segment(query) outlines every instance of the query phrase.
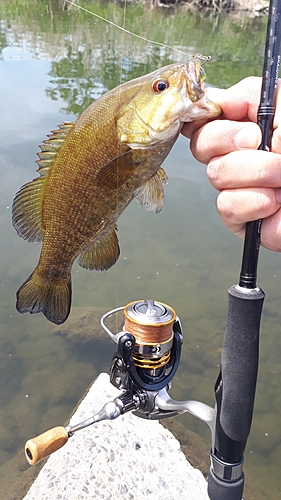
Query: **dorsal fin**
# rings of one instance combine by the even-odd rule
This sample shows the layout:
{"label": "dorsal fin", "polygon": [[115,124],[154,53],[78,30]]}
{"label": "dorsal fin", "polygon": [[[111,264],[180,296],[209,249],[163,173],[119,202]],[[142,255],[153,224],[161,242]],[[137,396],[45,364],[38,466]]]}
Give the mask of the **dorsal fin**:
{"label": "dorsal fin", "polygon": [[42,186],[42,178],[38,178],[24,185],[16,195],[13,201],[12,212],[12,223],[19,236],[20,236],[30,242],[37,243],[43,240],[44,230],[42,220],[41,198]]}
{"label": "dorsal fin", "polygon": [[[74,124],[73,122],[65,122],[58,125],[58,129],[54,130],[48,135],[49,139],[43,141],[43,143],[39,146],[41,150],[37,155],[39,156],[39,160],[36,161],[39,167],[38,171],[40,175],[45,176],[47,172],[45,169],[50,167],[57,153],[69,132],[73,128]],[[41,173],[42,168],[43,172]]]}
{"label": "dorsal fin", "polygon": [[59,125],[59,129],[53,131],[48,135],[49,139],[44,141],[40,147],[41,151],[38,155],[40,159],[36,161],[39,166],[38,172],[40,176],[23,186],[16,195],[13,202],[12,213],[12,223],[18,234],[20,236],[32,243],[37,243],[43,240],[44,232],[42,217],[42,208],[44,192],[44,184],[49,172],[52,163],[61,145],[74,125],[72,122],[66,122]]}

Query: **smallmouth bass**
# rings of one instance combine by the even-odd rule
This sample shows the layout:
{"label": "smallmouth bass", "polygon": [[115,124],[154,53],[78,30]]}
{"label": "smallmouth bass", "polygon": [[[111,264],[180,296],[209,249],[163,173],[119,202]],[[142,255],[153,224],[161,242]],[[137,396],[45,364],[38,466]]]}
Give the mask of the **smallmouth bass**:
{"label": "smallmouth bass", "polygon": [[43,242],[39,263],[33,272],[18,290],[16,307],[19,312],[43,313],[48,320],[56,324],[61,324],[68,318],[71,306],[71,269],[74,261],[78,256],[78,263],[84,268],[92,270],[107,270],[117,261],[120,252],[116,231],[118,218],[134,197],[149,211],[160,213],[164,206],[163,184],[167,183],[167,177],[161,165],[178,137],[183,123],[199,119],[217,117],[221,112],[220,108],[205,96],[203,88],[204,72],[196,56],[185,64],[173,64],[123,84],[105,94],[89,106],[75,122],[65,122],[49,135],[40,147],[38,164],[40,176],[22,187],[13,200],[12,221],[18,235],[33,243]]}

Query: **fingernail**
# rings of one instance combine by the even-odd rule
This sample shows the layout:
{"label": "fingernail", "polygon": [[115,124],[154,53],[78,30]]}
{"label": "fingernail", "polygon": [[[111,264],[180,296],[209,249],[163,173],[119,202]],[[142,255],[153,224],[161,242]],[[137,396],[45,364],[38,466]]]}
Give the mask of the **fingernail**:
{"label": "fingernail", "polygon": [[277,188],[276,191],[276,198],[277,202],[281,204],[281,188]]}
{"label": "fingernail", "polygon": [[257,125],[253,123],[241,128],[236,134],[235,133],[234,139],[237,146],[242,149],[256,149],[259,145],[261,140],[260,135],[260,131]]}

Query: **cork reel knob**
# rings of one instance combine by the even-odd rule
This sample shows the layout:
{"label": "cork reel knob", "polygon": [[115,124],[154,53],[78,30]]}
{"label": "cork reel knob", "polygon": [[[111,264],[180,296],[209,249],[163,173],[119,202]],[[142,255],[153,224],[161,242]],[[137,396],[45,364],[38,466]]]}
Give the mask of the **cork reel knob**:
{"label": "cork reel knob", "polygon": [[68,440],[69,436],[67,431],[63,426],[58,426],[47,431],[35,437],[28,440],[25,445],[25,453],[27,461],[30,465],[34,465],[42,460],[65,445]]}

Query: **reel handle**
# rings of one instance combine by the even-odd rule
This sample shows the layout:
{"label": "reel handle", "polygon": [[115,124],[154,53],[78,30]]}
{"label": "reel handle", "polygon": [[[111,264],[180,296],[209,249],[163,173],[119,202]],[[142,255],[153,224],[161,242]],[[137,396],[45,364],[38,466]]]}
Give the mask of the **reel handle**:
{"label": "reel handle", "polygon": [[30,465],[34,465],[42,460],[65,445],[69,439],[69,435],[66,429],[62,426],[58,426],[51,429],[35,437],[28,440],[25,445],[25,455],[27,460]]}

